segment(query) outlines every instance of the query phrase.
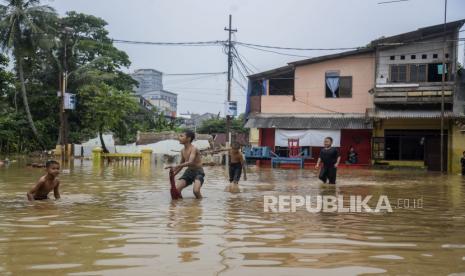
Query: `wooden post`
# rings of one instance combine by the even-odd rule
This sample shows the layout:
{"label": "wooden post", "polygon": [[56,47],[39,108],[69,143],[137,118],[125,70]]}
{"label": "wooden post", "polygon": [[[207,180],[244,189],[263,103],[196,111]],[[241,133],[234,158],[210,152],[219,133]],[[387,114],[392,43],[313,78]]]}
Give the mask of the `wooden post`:
{"label": "wooden post", "polygon": [[143,163],[149,164],[151,163],[152,155],[153,151],[150,149],[142,149],[141,154],[142,159],[141,157],[142,164]]}

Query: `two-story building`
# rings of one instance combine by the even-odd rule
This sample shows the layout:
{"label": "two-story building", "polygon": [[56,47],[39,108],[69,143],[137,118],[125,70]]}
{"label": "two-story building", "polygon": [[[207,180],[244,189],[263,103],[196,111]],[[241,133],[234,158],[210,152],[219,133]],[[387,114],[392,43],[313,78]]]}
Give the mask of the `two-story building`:
{"label": "two-story building", "polygon": [[[376,83],[372,91],[374,103],[374,109],[369,113],[373,120],[373,156],[375,160],[393,165],[405,165],[422,167],[439,172],[441,165],[441,116],[443,120],[443,169],[458,173],[460,156],[465,149],[465,137],[457,124],[463,117],[464,105],[462,99],[465,92],[458,84],[461,78],[457,69],[459,31],[465,20],[452,22],[418,29],[418,30],[372,41],[370,46],[376,49],[375,75]],[[442,103],[444,107],[444,113],[440,112]],[[444,72],[444,83],[442,80]]]}
{"label": "two-story building", "polygon": [[[420,166],[436,171],[439,165],[442,90],[444,90],[444,118],[445,139],[444,152],[450,164],[449,169],[454,172],[458,170],[458,154],[465,150],[465,137],[461,128],[465,97],[457,69],[457,55],[458,33],[465,20],[447,23],[444,34],[444,24],[419,29],[415,31],[372,41],[368,46],[357,50],[313,58],[290,63],[286,66],[249,76],[248,98],[246,112],[248,116],[247,127],[251,128],[251,143],[270,147],[280,155],[286,155],[289,139],[298,139],[301,147],[309,153],[306,163],[315,162],[325,136],[333,137],[335,146],[340,148],[342,161],[346,161],[349,148],[353,147],[358,154],[358,165],[370,165],[375,161],[398,165]],[[447,43],[444,57],[446,61],[444,89],[442,85],[442,66],[444,39]]]}
{"label": "two-story building", "polygon": [[[349,148],[353,146],[358,154],[358,164],[367,165],[371,164],[371,146],[372,122],[367,116],[367,110],[373,107],[372,97],[368,92],[374,86],[375,51],[369,48],[318,57],[290,63],[286,66],[265,72],[249,76],[249,85],[247,111],[249,115],[246,127],[252,128],[250,137],[258,137],[258,144],[262,146],[269,146],[279,155],[286,157],[289,139],[299,139],[299,145],[306,153],[306,163],[314,163],[318,157],[319,150],[323,145],[324,138],[328,136],[333,138],[335,147],[339,147],[342,154],[342,162],[346,161]],[[258,135],[253,134],[258,131]]]}

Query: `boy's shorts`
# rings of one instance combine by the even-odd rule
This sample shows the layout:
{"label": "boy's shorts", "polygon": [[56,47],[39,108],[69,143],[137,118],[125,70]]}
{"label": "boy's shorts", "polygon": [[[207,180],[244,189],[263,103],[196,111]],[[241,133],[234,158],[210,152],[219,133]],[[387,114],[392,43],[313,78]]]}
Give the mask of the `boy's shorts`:
{"label": "boy's shorts", "polygon": [[179,179],[181,180],[185,180],[186,182],[186,186],[188,186],[192,184],[195,180],[199,180],[201,184],[203,186],[205,174],[202,168],[197,168],[195,169],[191,168],[187,168],[183,174]]}
{"label": "boy's shorts", "polygon": [[241,178],[242,168],[242,164],[240,163],[231,163],[229,166],[229,181],[232,182],[239,182],[240,178]]}

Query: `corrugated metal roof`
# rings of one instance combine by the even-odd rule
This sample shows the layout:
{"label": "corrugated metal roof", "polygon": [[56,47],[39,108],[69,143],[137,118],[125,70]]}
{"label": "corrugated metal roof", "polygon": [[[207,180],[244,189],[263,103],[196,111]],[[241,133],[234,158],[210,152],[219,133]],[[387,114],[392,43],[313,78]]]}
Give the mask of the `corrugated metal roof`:
{"label": "corrugated metal roof", "polygon": [[387,37],[382,38],[372,41],[371,44],[374,45],[394,43],[404,43],[412,41],[416,41],[428,36],[442,36],[444,33],[444,26],[447,33],[448,32],[455,32],[459,30],[465,23],[465,19],[455,21],[446,23],[445,27],[443,23],[426,27],[420,28],[414,31],[409,32]]}
{"label": "corrugated metal roof", "polygon": [[[383,119],[437,119],[441,118],[441,112],[436,110],[388,110],[376,109],[373,113],[369,114],[369,117]],[[451,111],[447,111],[444,113],[444,117],[449,119],[454,118],[463,118],[463,115],[457,114]]]}
{"label": "corrugated metal roof", "polygon": [[305,65],[322,62],[325,61],[335,59],[347,57],[355,55],[368,54],[366,53],[374,52],[374,48],[370,47],[365,47],[367,48],[360,48],[355,50],[347,51],[339,53],[326,55],[307,59],[288,63],[289,65],[298,66]]}
{"label": "corrugated metal roof", "polygon": [[295,129],[372,129],[372,122],[365,117],[365,114],[340,114],[342,113],[326,114],[317,113],[313,114],[258,114],[250,118],[244,127],[251,128],[272,128]]}

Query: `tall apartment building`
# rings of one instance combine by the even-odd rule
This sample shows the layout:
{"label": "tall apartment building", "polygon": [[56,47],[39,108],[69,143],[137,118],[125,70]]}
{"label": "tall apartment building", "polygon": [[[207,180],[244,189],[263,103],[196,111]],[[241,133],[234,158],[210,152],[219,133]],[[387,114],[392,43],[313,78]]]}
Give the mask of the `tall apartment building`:
{"label": "tall apartment building", "polygon": [[134,88],[134,91],[137,96],[141,97],[145,100],[144,103],[148,103],[153,106],[157,108],[160,112],[163,112],[166,116],[171,117],[176,117],[177,109],[177,94],[172,92],[167,91],[163,89],[163,73],[154,69],[139,69],[134,72],[131,76],[139,83],[137,87]]}

